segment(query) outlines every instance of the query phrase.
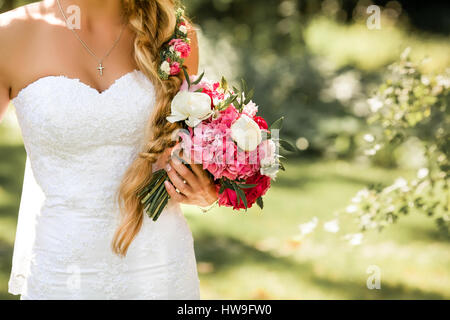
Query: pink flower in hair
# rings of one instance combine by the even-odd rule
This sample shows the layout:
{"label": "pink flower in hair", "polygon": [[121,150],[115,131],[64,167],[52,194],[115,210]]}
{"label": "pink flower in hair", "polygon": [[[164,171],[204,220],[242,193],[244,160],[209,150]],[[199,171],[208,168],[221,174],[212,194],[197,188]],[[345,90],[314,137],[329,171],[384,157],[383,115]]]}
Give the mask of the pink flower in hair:
{"label": "pink flower in hair", "polygon": [[173,46],[173,47],[175,51],[180,53],[180,57],[184,59],[184,58],[188,57],[191,51],[190,45],[182,39],[180,39],[176,38],[178,39],[173,39],[169,42],[169,46]]}
{"label": "pink flower in hair", "polygon": [[173,62],[170,66],[170,75],[176,75],[180,72],[181,68],[180,70],[180,64],[177,62]]}

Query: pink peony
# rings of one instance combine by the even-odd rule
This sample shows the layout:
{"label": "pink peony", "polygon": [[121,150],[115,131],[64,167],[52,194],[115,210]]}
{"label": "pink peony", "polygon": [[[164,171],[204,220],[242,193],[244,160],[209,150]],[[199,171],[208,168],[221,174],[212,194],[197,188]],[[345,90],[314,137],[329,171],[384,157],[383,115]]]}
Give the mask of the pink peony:
{"label": "pink peony", "polygon": [[[247,202],[247,207],[250,208],[256,201],[260,197],[266,194],[267,190],[270,188],[270,178],[266,176],[257,173],[246,180],[246,184],[256,184],[254,188],[243,189]],[[223,193],[219,195],[219,205],[232,207],[236,210],[243,209],[245,208],[243,201],[241,199],[238,204],[235,190],[225,189]],[[220,189],[220,185],[216,183],[216,189],[218,193]]]}
{"label": "pink peony", "polygon": [[183,40],[181,39],[173,39],[169,42],[169,46],[173,46],[173,47],[175,51],[180,53],[180,57],[183,58],[183,59],[188,57],[191,51],[191,48],[189,44]]}

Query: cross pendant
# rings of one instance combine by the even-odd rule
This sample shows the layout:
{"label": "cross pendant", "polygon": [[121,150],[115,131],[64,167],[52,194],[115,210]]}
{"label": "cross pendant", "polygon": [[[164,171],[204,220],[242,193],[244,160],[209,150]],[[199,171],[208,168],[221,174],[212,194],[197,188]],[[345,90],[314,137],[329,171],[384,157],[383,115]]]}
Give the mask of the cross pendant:
{"label": "cross pendant", "polygon": [[100,76],[103,76],[103,69],[105,69],[102,64],[103,63],[99,63],[98,67],[97,68],[98,72],[99,71]]}

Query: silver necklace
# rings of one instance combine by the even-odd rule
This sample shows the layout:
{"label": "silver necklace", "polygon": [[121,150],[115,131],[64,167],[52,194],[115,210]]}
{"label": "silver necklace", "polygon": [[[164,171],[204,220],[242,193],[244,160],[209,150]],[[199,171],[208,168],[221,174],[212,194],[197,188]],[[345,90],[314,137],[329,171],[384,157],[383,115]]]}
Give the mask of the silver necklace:
{"label": "silver necklace", "polygon": [[57,3],[59,7],[61,13],[64,18],[67,27],[72,31],[75,36],[79,41],[92,57],[96,60],[98,64],[97,69],[99,73],[100,76],[103,76],[103,71],[105,68],[103,65],[103,61],[109,56],[120,40],[122,35],[125,28],[125,24],[122,28],[119,34],[119,35],[113,44],[113,45],[109,50],[104,56],[103,58],[99,59],[97,56],[80,37],[74,28],[70,28],[68,22],[68,20],[63,10],[59,0],[57,0]]}

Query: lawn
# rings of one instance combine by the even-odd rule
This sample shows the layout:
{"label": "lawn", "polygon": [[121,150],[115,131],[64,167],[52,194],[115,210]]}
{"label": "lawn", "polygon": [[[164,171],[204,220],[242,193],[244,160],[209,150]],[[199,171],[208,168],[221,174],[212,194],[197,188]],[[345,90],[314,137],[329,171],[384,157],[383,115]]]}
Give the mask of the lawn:
{"label": "lawn", "polygon": [[[367,235],[360,246],[351,246],[342,239],[342,235],[324,232],[321,228],[300,243],[290,240],[298,231],[298,224],[306,222],[315,216],[324,221],[331,219],[335,210],[344,207],[357,190],[371,182],[391,182],[396,176],[411,174],[406,172],[367,167],[340,161],[290,161],[287,165],[287,173],[282,173],[266,197],[264,211],[254,208],[245,213],[239,213],[220,208],[204,214],[191,207],[186,207],[185,211],[195,238],[195,244],[201,283],[202,299],[417,299],[450,299],[450,246],[448,242],[439,238],[432,221],[419,215],[415,215],[401,219],[398,225],[381,233]],[[20,197],[25,151],[21,145],[0,145],[0,299],[16,298],[7,293],[7,282],[10,270],[17,211]],[[366,288],[367,267],[376,264],[381,270],[381,290],[370,290]]]}

